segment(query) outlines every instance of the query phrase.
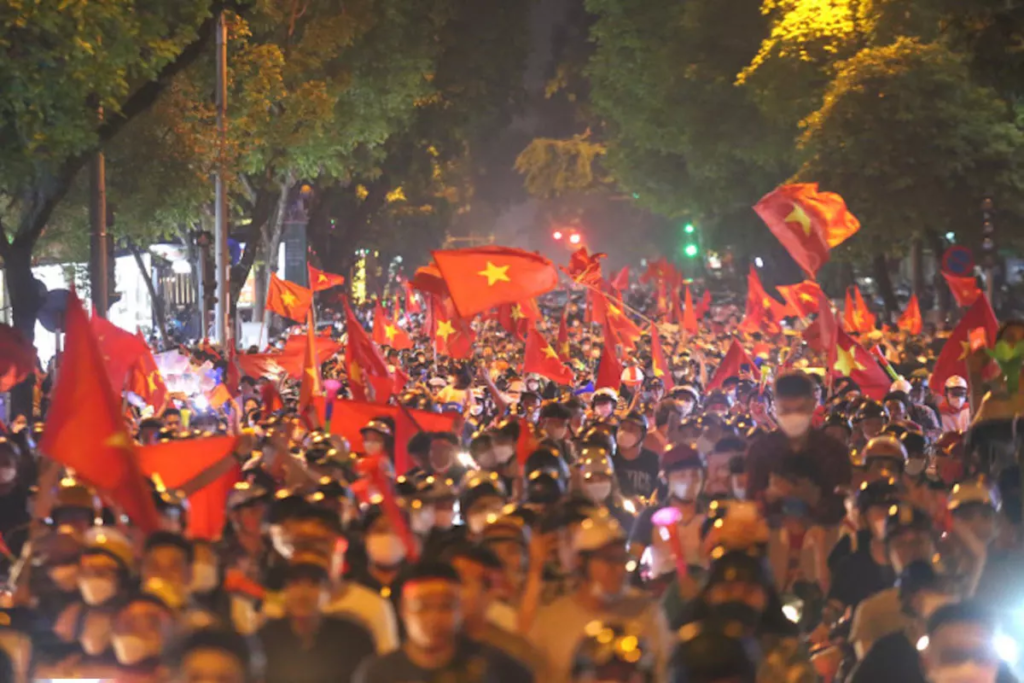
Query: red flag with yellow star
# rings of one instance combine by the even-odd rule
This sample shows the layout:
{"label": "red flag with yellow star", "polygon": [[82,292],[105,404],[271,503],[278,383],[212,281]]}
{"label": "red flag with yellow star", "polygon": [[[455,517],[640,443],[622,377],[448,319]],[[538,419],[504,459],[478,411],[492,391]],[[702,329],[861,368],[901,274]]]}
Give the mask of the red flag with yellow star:
{"label": "red flag with yellow star", "polygon": [[561,385],[572,385],[574,377],[570,369],[566,366],[553,346],[540,334],[534,326],[528,332],[525,347],[523,373],[533,373],[547,378]]}
{"label": "red flag with yellow star", "polygon": [[407,280],[403,282],[403,288],[405,292],[406,302],[405,310],[406,309],[407,314],[418,313],[422,310],[416,297],[415,292],[410,282]]}
{"label": "red flag with yellow star", "polygon": [[912,293],[905,310],[900,316],[897,321],[897,328],[912,335],[919,335],[923,327],[923,322],[918,300],[915,294]]}
{"label": "red flag with yellow star", "polygon": [[[132,366],[128,389],[137,395],[158,412],[162,409],[167,398],[168,391],[166,385],[153,356],[147,344],[145,351]],[[142,339],[141,334],[137,334],[138,338]]]}
{"label": "red flag with yellow star", "polygon": [[708,392],[719,387],[730,377],[750,376],[757,371],[757,366],[737,339],[733,340],[725,356],[705,388]]}
{"label": "red flag with yellow star", "polygon": [[310,289],[314,292],[322,291],[337,286],[344,285],[345,279],[343,276],[325,272],[318,269],[307,263]]}
{"label": "red flag with yellow star", "polygon": [[870,312],[858,286],[853,285],[852,290],[853,294],[851,298],[851,290],[847,289],[843,318],[844,327],[849,332],[867,333],[875,329],[876,323],[876,316]]}
{"label": "red flag with yellow star", "polygon": [[818,300],[821,289],[817,282],[809,279],[802,282],[790,285],[780,285],[776,288],[784,298],[794,315],[801,318],[806,318],[819,309]]}
{"label": "red flag with yellow star", "polygon": [[624,313],[619,302],[614,302],[604,294],[593,290],[594,320],[601,324],[607,323],[613,331],[621,344],[630,349],[635,348],[636,342],[642,335],[640,328]]}
{"label": "red flag with yellow star", "polygon": [[398,350],[410,349],[413,345],[407,333],[387,317],[379,302],[375,307],[373,330],[373,341],[379,345],[385,345]]}
{"label": "red flag with yellow star", "polygon": [[847,208],[845,202],[840,195],[828,192],[819,192],[817,183],[804,183],[783,185],[762,198],[753,208],[799,266],[812,278],[821,266],[828,262],[830,250],[860,230],[860,223]]}
{"label": "red flag with yellow star", "polygon": [[982,293],[967,311],[947,339],[936,361],[929,384],[937,392],[941,392],[947,378],[956,375],[967,378],[966,358],[970,353],[970,334],[979,329],[984,329],[988,347],[994,346],[998,326],[998,322],[986,296]]}
{"label": "red flag with yellow star", "polygon": [[670,391],[674,386],[674,382],[660,340],[660,335],[656,324],[652,322],[650,328],[651,345],[652,367],[652,371],[655,377],[661,379],[666,392]]}
{"label": "red flag with yellow star", "polygon": [[976,278],[972,276],[960,277],[942,270],[942,274],[945,279],[958,306],[964,307],[971,306],[982,292],[978,286]]}
{"label": "red flag with yellow star", "polygon": [[94,314],[90,321],[90,328],[96,340],[110,384],[116,395],[120,395],[126,387],[129,369],[149,350],[145,340],[139,336],[131,333]]}
{"label": "red flag with yellow star", "polygon": [[848,377],[860,387],[862,394],[876,400],[880,400],[888,393],[891,383],[891,379],[875,360],[872,354],[854,341],[840,328],[837,332],[835,350],[829,357],[830,371],[834,377]]}
{"label": "red flag with yellow star", "polygon": [[321,373],[316,350],[317,343],[313,318],[310,311],[307,321],[306,345],[303,366],[303,374],[300,386],[300,391],[298,409],[300,415],[305,416],[307,407],[312,405],[313,398],[323,394]]}
{"label": "red flag with yellow star", "polygon": [[380,352],[353,313],[346,299],[343,299],[346,317],[347,343],[345,347],[345,357],[349,386],[354,398],[361,401],[371,400],[377,403],[386,403],[390,397],[394,384],[386,363]]}
{"label": "red flag with yellow star", "polygon": [[266,305],[268,309],[284,317],[297,322],[306,319],[306,315],[312,304],[313,294],[311,290],[292,282],[281,279],[272,273],[268,293]]}
{"label": "red flag with yellow star", "polygon": [[775,314],[775,307],[782,306],[766,293],[753,264],[748,274],[748,294],[744,319],[740,322],[739,330],[747,332],[763,331],[773,335],[778,334],[780,330]]}
{"label": "red flag with yellow star", "polygon": [[45,455],[67,467],[73,468],[79,478],[97,489],[103,497],[124,511],[136,526],[148,533],[159,528],[158,514],[137,460],[136,449],[121,417],[118,402],[105,372],[98,344],[91,330],[89,321],[76,294],[73,290],[68,296],[65,323],[66,344],[39,448]]}
{"label": "red flag with yellow star", "polygon": [[606,318],[603,325],[603,347],[595,382],[595,389],[610,387],[616,391],[620,389],[622,379],[623,367],[622,363],[618,356],[617,344],[621,343],[617,334],[610,324],[610,319]]}
{"label": "red flag with yellow star", "polygon": [[568,358],[570,354],[570,348],[568,326],[567,317],[568,313],[569,303],[567,302],[562,314],[560,321],[557,338],[557,349],[561,357]]}
{"label": "red flag with yellow star", "polygon": [[569,266],[560,268],[564,272],[577,283],[596,285],[602,280],[600,260],[606,258],[607,254],[601,253],[590,254],[584,245],[571,254]]}
{"label": "red flag with yellow star", "polygon": [[433,323],[431,332],[436,352],[441,355],[446,355],[456,359],[465,359],[472,356],[475,335],[468,323],[457,315],[449,298],[442,300],[438,297],[432,295],[431,318]]}
{"label": "red flag with yellow star", "polygon": [[433,252],[435,261],[447,286],[457,313],[462,318],[467,318],[501,304],[518,302],[548,292],[558,286],[558,274],[553,264],[543,256],[518,249],[494,246]]}
{"label": "red flag with yellow star", "polygon": [[689,285],[685,285],[684,307],[681,322],[684,330],[689,333],[696,333],[698,330],[698,321]]}
{"label": "red flag with yellow star", "polygon": [[534,299],[528,299],[523,301],[499,306],[497,312],[497,319],[501,327],[521,341],[525,340],[528,332],[534,321],[540,318],[540,314]]}

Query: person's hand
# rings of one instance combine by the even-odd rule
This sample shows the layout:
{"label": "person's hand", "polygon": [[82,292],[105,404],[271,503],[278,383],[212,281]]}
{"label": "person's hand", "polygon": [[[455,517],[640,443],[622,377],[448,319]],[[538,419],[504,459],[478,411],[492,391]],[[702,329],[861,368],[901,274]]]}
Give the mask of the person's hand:
{"label": "person's hand", "polygon": [[769,502],[776,502],[787,497],[791,497],[795,495],[795,489],[793,483],[783,477],[773,474],[769,475],[769,484],[765,492],[765,499]]}
{"label": "person's hand", "polygon": [[811,507],[815,507],[819,503],[821,496],[821,490],[819,486],[808,478],[799,478],[793,489],[794,495],[802,500]]}
{"label": "person's hand", "polygon": [[529,547],[529,567],[531,571],[541,571],[547,562],[552,552],[558,541],[557,533],[552,532],[541,534],[534,534],[531,539]]}
{"label": "person's hand", "polygon": [[986,352],[985,347],[982,347],[969,352],[966,358],[966,363],[969,375],[973,375],[980,376],[991,361],[991,359]]}

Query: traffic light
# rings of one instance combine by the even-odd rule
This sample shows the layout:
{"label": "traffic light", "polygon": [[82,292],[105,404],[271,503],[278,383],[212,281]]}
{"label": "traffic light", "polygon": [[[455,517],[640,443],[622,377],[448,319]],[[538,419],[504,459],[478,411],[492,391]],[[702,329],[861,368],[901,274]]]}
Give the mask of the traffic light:
{"label": "traffic light", "polygon": [[692,223],[687,223],[684,227],[684,233],[687,234],[692,234],[696,231]]}
{"label": "traffic light", "polygon": [[696,244],[692,243],[685,244],[684,251],[685,256],[692,258],[696,257],[699,250]]}
{"label": "traffic light", "polygon": [[983,236],[981,248],[983,265],[988,268],[994,267],[996,260],[996,249],[994,239],[995,230],[994,221],[996,214],[991,197],[985,197],[982,203],[982,236]]}

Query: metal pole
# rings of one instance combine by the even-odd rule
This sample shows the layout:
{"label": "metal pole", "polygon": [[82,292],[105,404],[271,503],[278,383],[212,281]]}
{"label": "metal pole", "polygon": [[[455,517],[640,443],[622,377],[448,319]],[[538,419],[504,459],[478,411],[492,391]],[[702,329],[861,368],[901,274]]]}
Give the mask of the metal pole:
{"label": "metal pole", "polygon": [[215,251],[216,284],[215,325],[214,334],[215,341],[226,347],[231,343],[231,326],[227,323],[230,311],[229,292],[229,271],[228,226],[225,190],[225,168],[227,81],[227,29],[224,10],[218,16],[217,37],[217,73],[216,96],[218,147],[218,168],[215,178]]}
{"label": "metal pole", "polygon": [[92,269],[90,281],[91,295],[95,315],[106,319],[108,312],[108,267],[106,211],[105,160],[102,152],[97,152],[93,156],[90,166],[90,210]]}

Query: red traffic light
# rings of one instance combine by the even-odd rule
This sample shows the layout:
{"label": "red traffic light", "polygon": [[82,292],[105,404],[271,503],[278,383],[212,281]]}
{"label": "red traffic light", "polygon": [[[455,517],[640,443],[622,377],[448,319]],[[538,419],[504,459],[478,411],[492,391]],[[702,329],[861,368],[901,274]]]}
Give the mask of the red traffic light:
{"label": "red traffic light", "polygon": [[561,240],[563,237],[563,233],[559,230],[555,230],[552,234],[553,239],[557,241],[557,240]]}
{"label": "red traffic light", "polygon": [[581,241],[581,236],[577,233],[572,233],[574,234],[570,235],[569,240],[572,244],[579,244]]}

